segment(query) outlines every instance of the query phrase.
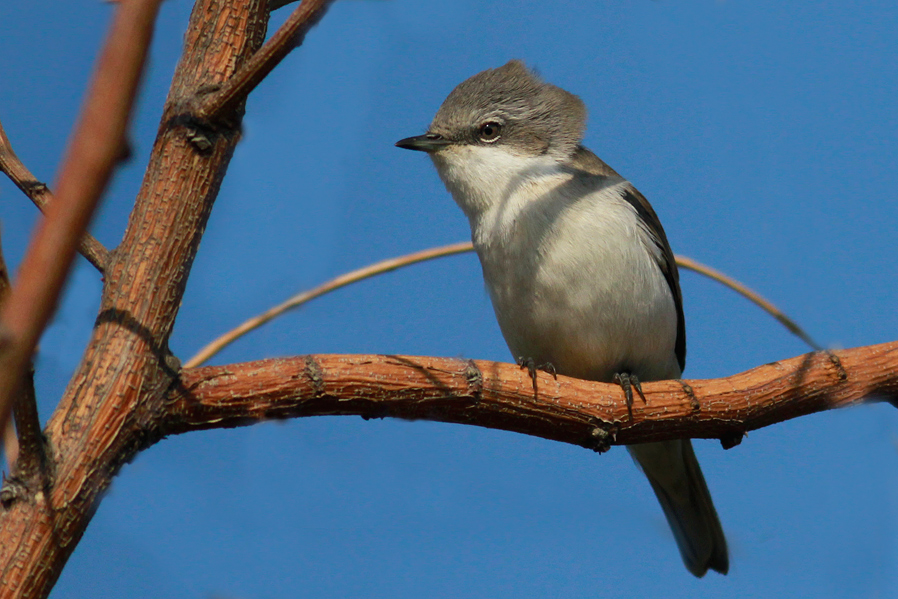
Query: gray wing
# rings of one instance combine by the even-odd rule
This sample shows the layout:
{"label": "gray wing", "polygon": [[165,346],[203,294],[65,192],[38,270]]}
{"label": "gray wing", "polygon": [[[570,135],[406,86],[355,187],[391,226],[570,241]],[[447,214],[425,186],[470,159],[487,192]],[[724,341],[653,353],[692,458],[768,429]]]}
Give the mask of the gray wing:
{"label": "gray wing", "polygon": [[[657,263],[667,282],[674,300],[677,313],[677,335],[675,345],[675,351],[681,371],[685,369],[686,347],[685,320],[678,271],[674,256],[659,219],[648,200],[628,181],[622,196],[634,209],[639,217],[642,226],[659,251],[651,253],[657,258]],[[580,145],[573,158],[572,167],[598,177],[623,178],[615,171],[589,150]]]}

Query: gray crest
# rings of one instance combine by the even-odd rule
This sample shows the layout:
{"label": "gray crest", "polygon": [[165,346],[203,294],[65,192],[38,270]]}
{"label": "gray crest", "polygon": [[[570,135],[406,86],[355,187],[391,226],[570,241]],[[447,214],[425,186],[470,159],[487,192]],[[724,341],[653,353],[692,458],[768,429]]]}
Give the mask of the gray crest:
{"label": "gray crest", "polygon": [[428,131],[458,143],[477,143],[477,131],[485,122],[498,122],[503,132],[499,143],[513,150],[532,155],[551,154],[565,159],[574,153],[583,137],[586,121],[586,107],[578,97],[556,86],[542,81],[519,60],[513,60],[500,67],[480,72],[461,83],[451,92],[438,111]]}

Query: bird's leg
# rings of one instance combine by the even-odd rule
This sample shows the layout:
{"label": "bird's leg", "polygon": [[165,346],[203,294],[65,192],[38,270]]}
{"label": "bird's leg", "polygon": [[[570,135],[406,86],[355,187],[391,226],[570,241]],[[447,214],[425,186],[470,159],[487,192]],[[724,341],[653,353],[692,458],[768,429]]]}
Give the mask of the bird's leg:
{"label": "bird's leg", "polygon": [[642,389],[638,377],[634,374],[626,372],[615,373],[613,378],[613,382],[619,385],[622,389],[624,393],[629,416],[632,421],[633,391],[634,387],[644,403],[646,403],[646,399]]}

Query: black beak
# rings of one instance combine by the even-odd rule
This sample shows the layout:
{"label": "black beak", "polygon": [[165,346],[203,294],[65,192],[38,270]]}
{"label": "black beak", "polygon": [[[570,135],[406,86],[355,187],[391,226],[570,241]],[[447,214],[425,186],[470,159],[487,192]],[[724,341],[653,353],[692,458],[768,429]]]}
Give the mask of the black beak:
{"label": "black beak", "polygon": [[453,143],[440,135],[433,133],[427,133],[419,136],[406,138],[396,142],[396,146],[401,148],[427,152],[435,152]]}

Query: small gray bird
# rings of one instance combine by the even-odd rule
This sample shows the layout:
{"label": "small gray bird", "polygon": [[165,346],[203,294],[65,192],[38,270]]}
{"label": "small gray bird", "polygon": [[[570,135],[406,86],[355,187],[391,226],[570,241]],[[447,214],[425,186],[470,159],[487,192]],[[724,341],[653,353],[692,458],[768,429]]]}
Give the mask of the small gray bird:
{"label": "small gray bird", "polygon": [[[539,79],[516,59],[501,67],[484,71],[459,84],[442,104],[426,134],[398,141],[397,147],[428,152],[448,190],[470,221],[473,243],[502,333],[513,355],[534,364],[551,364],[559,374],[590,380],[620,383],[632,402],[631,385],[641,392],[639,382],[679,378],[685,364],[685,326],[677,267],[660,221],[645,197],[582,144],[587,113],[579,97]],[[726,574],[729,566],[725,537],[689,439],[628,446],[649,480],[670,525],[687,569],[698,578],[710,569]]]}

